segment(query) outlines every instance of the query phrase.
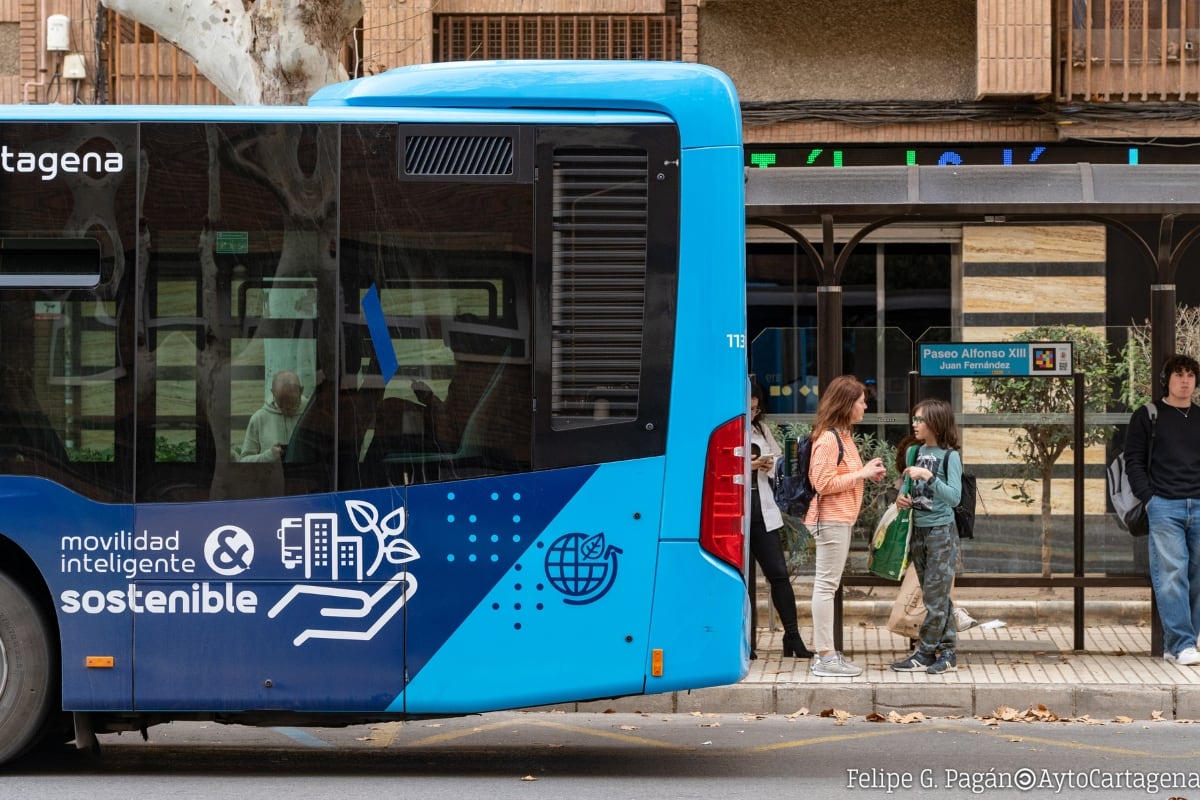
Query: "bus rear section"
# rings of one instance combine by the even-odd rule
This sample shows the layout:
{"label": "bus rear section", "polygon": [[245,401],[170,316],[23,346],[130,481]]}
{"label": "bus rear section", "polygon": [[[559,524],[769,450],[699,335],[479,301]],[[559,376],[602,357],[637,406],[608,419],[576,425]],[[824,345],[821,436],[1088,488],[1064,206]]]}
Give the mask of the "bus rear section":
{"label": "bus rear section", "polygon": [[322,725],[464,713],[699,687],[739,680],[747,666],[744,512],[745,357],[740,128],[733,89],[712,69],[674,65],[537,64],[403,70],[329,89],[308,109],[54,109],[50,118],[0,121],[14,168],[0,172],[9,202],[0,212],[0,549],[0,761],[15,757],[43,739],[133,729],[174,719]]}

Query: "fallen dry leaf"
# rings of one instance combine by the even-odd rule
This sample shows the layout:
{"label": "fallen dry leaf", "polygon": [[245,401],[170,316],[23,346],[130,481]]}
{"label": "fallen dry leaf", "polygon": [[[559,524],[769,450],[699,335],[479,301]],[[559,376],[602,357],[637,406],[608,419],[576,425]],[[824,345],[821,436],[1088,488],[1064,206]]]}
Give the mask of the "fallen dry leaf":
{"label": "fallen dry leaf", "polygon": [[808,716],[810,712],[807,707],[801,707],[798,711],[791,714],[784,715],[786,719],[794,719],[798,717]]}
{"label": "fallen dry leaf", "polygon": [[639,726],[627,725],[620,725],[618,730],[627,731],[635,731],[640,729]]}
{"label": "fallen dry leaf", "polygon": [[520,779],[523,781],[527,781],[531,782],[536,780],[538,779],[531,775],[527,775]]}
{"label": "fallen dry leaf", "polygon": [[1019,711],[1007,706],[1001,706],[996,708],[990,717],[981,718],[985,721],[992,720],[1007,722],[1052,722],[1065,721],[1043,705],[1030,706],[1026,711]]}
{"label": "fallen dry leaf", "polygon": [[826,709],[820,712],[819,716],[827,718],[832,717],[836,719],[837,724],[841,725],[855,716],[844,710],[838,709]]}
{"label": "fallen dry leaf", "polygon": [[1132,718],[1125,716],[1120,715],[1115,717],[1113,721],[1122,724],[1128,724],[1133,722]]}

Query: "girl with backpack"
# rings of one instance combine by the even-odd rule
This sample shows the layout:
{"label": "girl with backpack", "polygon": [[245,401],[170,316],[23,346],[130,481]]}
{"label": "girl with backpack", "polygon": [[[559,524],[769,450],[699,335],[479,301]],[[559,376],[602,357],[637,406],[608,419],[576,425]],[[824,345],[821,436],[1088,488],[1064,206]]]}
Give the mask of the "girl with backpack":
{"label": "girl with backpack", "polygon": [[882,481],[886,474],[886,467],[878,457],[864,465],[852,436],[852,427],[863,420],[867,405],[865,385],[852,375],[844,375],[833,379],[822,391],[812,432],[812,445],[809,478],[817,493],[803,521],[812,533],[816,549],[812,604],[814,646],[817,652],[811,663],[811,674],[820,677],[852,677],[862,674],[862,669],[834,649],[833,621],[834,615],[834,596],[841,581],[849,551],[852,529],[861,509],[864,480]]}
{"label": "girl with backpack", "polygon": [[913,434],[920,443],[912,466],[904,469],[911,482],[910,493],[897,496],[897,507],[913,509],[913,524],[909,547],[910,558],[918,577],[927,613],[921,626],[917,647],[910,656],[891,665],[893,671],[939,674],[957,670],[956,652],[957,627],[950,595],[958,559],[959,537],[955,526],[954,507],[960,502],[963,466],[958,450],[958,431],[952,407],[943,399],[926,399],[918,404],[912,420]]}

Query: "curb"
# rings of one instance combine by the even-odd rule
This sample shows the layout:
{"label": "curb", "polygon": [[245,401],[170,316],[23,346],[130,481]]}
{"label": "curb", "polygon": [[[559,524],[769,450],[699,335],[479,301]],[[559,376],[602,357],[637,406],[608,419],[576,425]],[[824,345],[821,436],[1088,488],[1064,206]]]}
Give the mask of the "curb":
{"label": "curb", "polygon": [[1000,707],[1009,707],[1021,712],[1039,706],[1060,719],[1087,718],[1103,721],[1124,717],[1141,720],[1200,720],[1200,687],[1191,685],[1152,685],[1106,684],[1076,686],[1017,683],[1001,685],[954,684],[930,681],[926,684],[883,685],[838,683],[818,684],[812,682],[781,684],[744,682],[728,686],[557,706],[541,709],[583,713],[662,713],[793,714],[805,708],[811,716],[835,708],[857,716],[921,713],[929,717],[989,717]]}

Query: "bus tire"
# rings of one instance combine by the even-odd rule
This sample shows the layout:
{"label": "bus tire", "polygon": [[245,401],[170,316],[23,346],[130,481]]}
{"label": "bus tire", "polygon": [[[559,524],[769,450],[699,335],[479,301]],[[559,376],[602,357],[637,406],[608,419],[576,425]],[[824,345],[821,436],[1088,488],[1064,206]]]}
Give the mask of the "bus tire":
{"label": "bus tire", "polygon": [[52,719],[57,694],[51,682],[55,657],[48,626],[36,604],[26,590],[5,574],[0,573],[0,765],[18,757],[39,743]]}

